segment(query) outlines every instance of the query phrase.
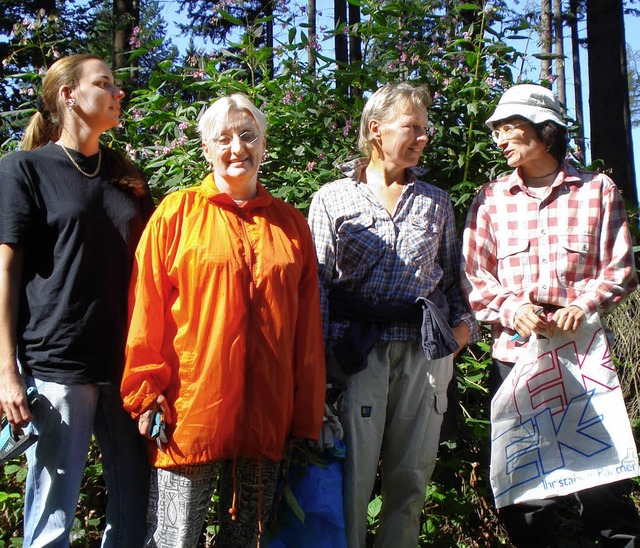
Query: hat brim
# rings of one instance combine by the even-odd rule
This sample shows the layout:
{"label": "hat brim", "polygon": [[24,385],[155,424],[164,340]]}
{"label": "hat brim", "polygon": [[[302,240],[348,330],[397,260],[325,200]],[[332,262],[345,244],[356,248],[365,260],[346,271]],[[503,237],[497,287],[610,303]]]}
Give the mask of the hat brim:
{"label": "hat brim", "polygon": [[489,119],[485,122],[488,127],[493,130],[495,125],[499,122],[510,118],[517,117],[523,118],[535,124],[551,121],[562,127],[567,127],[560,114],[554,110],[537,106],[532,106],[520,104],[499,104],[494,112]]}

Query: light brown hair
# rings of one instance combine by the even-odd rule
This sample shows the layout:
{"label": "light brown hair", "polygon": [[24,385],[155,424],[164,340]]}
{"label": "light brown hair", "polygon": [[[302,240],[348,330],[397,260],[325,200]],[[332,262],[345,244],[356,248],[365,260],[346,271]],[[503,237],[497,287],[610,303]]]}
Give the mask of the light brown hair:
{"label": "light brown hair", "polygon": [[32,116],[25,130],[20,149],[27,150],[39,148],[45,145],[51,140],[56,141],[60,136],[65,108],[59,98],[59,91],[62,86],[76,87],[79,80],[82,65],[86,60],[103,60],[94,54],[75,54],[58,60],[48,69],[43,80],[42,90],[38,100],[38,110]]}

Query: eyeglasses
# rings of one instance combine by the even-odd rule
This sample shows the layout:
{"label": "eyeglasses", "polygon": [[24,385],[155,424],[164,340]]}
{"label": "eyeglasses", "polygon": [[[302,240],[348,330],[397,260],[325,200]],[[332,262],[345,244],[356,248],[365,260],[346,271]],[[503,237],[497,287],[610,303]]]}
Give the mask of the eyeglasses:
{"label": "eyeglasses", "polygon": [[511,138],[514,131],[517,128],[528,123],[529,122],[524,122],[517,124],[505,124],[498,128],[493,130],[491,133],[492,138],[495,143],[499,143],[502,134],[506,139]]}
{"label": "eyeglasses", "polygon": [[[260,137],[260,133],[254,131],[245,131],[238,135],[241,142],[246,145],[251,145],[255,143]],[[217,138],[213,139],[212,141],[218,148],[222,149],[226,149],[230,147],[233,141],[233,136],[227,135],[222,135]]]}

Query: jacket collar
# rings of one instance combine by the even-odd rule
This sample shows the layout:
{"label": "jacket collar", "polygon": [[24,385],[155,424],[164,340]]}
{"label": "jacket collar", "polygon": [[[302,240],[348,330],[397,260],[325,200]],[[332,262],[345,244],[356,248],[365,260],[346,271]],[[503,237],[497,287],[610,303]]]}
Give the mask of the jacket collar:
{"label": "jacket collar", "polygon": [[[227,194],[220,192],[214,180],[213,174],[209,173],[202,182],[201,187],[201,191],[207,200],[217,205],[227,208],[239,208],[238,204]],[[268,206],[274,199],[268,191],[258,182],[257,185],[257,193],[255,197],[247,201],[241,209],[254,209]]]}

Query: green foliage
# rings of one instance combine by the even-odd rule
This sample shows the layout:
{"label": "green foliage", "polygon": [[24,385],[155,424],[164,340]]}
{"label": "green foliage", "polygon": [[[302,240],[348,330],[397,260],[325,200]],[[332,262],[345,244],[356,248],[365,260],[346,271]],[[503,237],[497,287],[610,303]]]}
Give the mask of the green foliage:
{"label": "green foliage", "polygon": [[[102,476],[102,465],[100,459],[100,454],[96,444],[92,442],[89,450],[77,513],[71,532],[71,545],[75,547],[93,546],[98,545],[104,528],[104,510],[106,503],[106,490]],[[22,545],[24,490],[27,471],[25,455],[21,456],[4,464],[2,475],[0,479],[0,548],[18,547]]]}
{"label": "green foliage", "polygon": [[[173,190],[198,184],[208,171],[197,129],[198,118],[216,97],[235,92],[247,93],[268,117],[267,156],[261,166],[260,180],[272,193],[306,212],[312,194],[323,184],[339,177],[337,165],[358,155],[356,141],[359,116],[368,95],[382,84],[406,80],[429,85],[435,100],[430,112],[431,140],[422,162],[428,180],[449,191],[461,224],[478,187],[505,169],[504,160],[489,138],[484,122],[504,89],[513,82],[512,72],[523,57],[505,39],[527,30],[529,23],[520,21],[498,1],[493,8],[471,2],[359,0],[362,20],[358,25],[342,25],[335,30],[362,42],[363,59],[350,65],[338,65],[322,47],[329,49],[333,34],[310,41],[307,28],[299,23],[300,15],[283,8],[273,15],[274,28],[279,28],[273,49],[260,46],[263,20],[245,22],[245,32],[233,36],[235,41],[209,52],[191,50],[182,62],[171,58],[143,65],[143,69],[125,69],[118,73],[128,97],[121,125],[102,139],[109,145],[124,151],[144,170],[157,201]],[[428,492],[422,519],[421,546],[494,546],[506,542],[497,522],[488,484],[489,433],[487,381],[490,349],[487,338],[457,358],[458,434],[447,441]],[[67,27],[64,18],[32,13],[42,22],[25,34],[10,55],[17,100],[12,110],[0,113],[6,131],[2,153],[15,149],[27,117],[34,111],[42,70],[62,51],[58,31]],[[104,493],[96,447],[89,458],[74,535],[78,546],[97,536],[103,521]],[[0,483],[0,543],[19,542],[24,469],[20,462],[7,465]],[[158,50],[160,42],[142,28],[139,47],[130,54],[137,60]],[[377,495],[368,507],[370,538],[374,538],[382,500]],[[213,504],[203,542],[208,544],[217,528]],[[235,23],[243,22],[235,12],[219,16]],[[29,63],[20,64],[18,52],[31,52]],[[309,66],[309,52],[315,53],[316,67]]]}
{"label": "green foliage", "polygon": [[20,460],[16,459],[5,464],[4,467],[2,481],[0,484],[0,546],[4,545],[8,546],[21,545],[23,502],[24,483],[26,476],[26,467],[21,465]]}

